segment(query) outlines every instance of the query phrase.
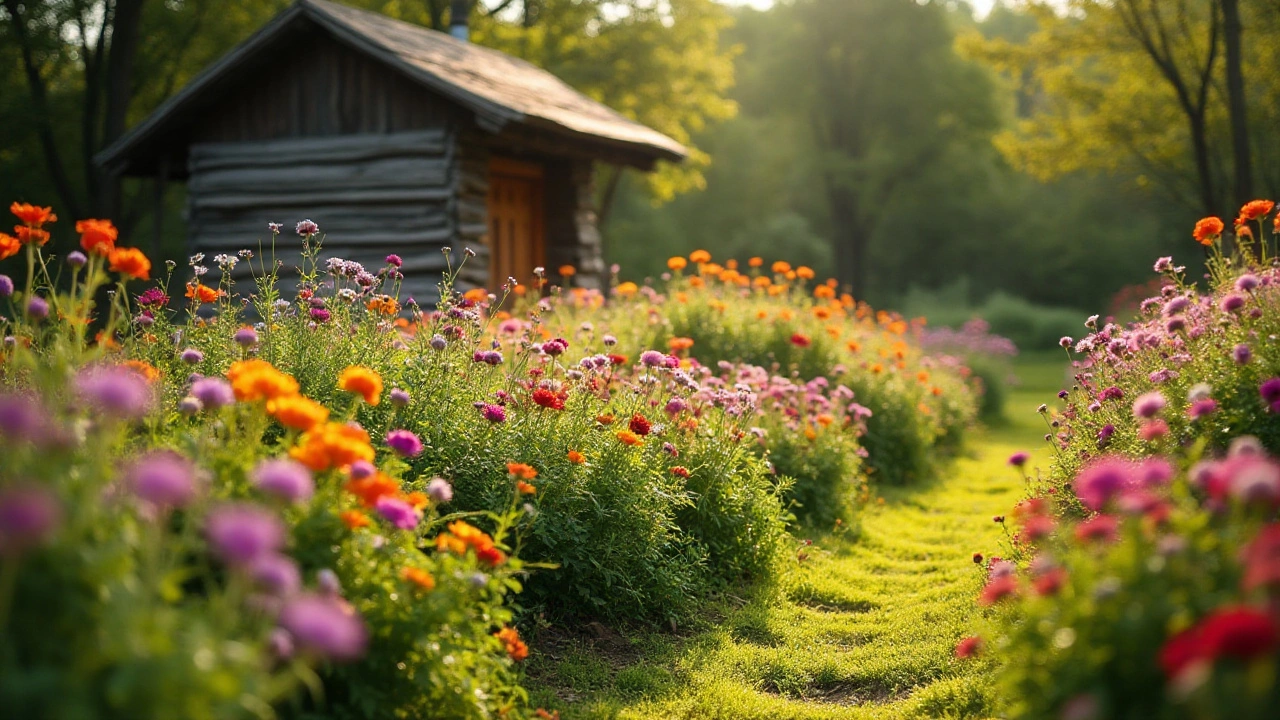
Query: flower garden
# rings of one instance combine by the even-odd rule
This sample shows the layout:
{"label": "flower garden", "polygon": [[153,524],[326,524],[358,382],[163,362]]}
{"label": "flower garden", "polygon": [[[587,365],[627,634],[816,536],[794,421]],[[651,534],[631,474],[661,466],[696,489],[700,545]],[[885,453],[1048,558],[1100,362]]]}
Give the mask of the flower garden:
{"label": "flower garden", "polygon": [[[399,293],[400,257],[374,269],[324,254],[322,229],[306,220],[238,253],[155,267],[104,219],[75,222],[81,250],[59,258],[44,251],[54,210],[14,202],[15,233],[0,233],[0,257],[25,261],[26,274],[0,281],[0,705],[21,717],[220,718],[552,717],[576,712],[555,680],[569,671],[539,653],[583,628],[644,634],[663,645],[743,600],[755,634],[785,634],[768,612],[785,604],[848,611],[907,600],[854,600],[858,584],[815,569],[840,552],[874,586],[877,560],[860,554],[927,494],[975,490],[955,469],[988,441],[970,432],[979,419],[1000,423],[1012,346],[976,322],[951,332],[869,307],[786,261],[716,260],[703,250],[671,259],[660,282],[580,286],[570,265],[492,290],[455,287],[470,250],[449,250],[438,303],[427,306]],[[811,703],[816,687],[848,702],[723,711],[725,717],[866,717],[1263,718],[1280,699],[1280,462],[1280,289],[1272,203],[1245,205],[1233,236],[1213,217],[1194,230],[1210,257],[1203,289],[1168,257],[1154,265],[1164,287],[1127,327],[1090,317],[1086,337],[1061,339],[1075,382],[1041,404],[1046,466],[1014,452],[1006,469],[1025,499],[1007,510],[979,491],[964,502],[994,515],[1003,545],[947,548],[974,563],[944,585],[964,598],[935,629],[918,617],[911,632],[938,638],[875,686],[806,669],[790,681],[781,660],[749,691]],[[721,677],[682,710],[651,704],[634,716],[704,717]],[[275,254],[301,248],[301,267],[284,267]],[[641,688],[661,686],[648,668]],[[254,278],[232,283],[238,265]]]}

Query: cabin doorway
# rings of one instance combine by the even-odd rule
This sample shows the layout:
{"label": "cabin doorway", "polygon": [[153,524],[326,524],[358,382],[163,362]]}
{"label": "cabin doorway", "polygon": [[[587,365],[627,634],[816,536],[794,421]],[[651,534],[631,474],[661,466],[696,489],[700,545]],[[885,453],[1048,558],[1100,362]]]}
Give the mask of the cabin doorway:
{"label": "cabin doorway", "polygon": [[488,205],[488,236],[490,279],[489,289],[496,294],[510,276],[525,285],[532,284],[534,267],[545,266],[544,177],[543,168],[537,164],[504,158],[492,158],[490,165]]}

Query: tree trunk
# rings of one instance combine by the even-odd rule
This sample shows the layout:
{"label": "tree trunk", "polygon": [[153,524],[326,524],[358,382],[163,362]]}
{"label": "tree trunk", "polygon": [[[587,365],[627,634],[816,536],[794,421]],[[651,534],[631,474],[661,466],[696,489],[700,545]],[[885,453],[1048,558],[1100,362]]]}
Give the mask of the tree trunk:
{"label": "tree trunk", "polygon": [[1207,137],[1206,123],[1203,114],[1189,114],[1189,122],[1193,147],[1193,151],[1201,194],[1204,216],[1218,215],[1218,207],[1220,200],[1214,184],[1210,152]]}
{"label": "tree trunk", "polygon": [[[117,0],[113,20],[109,53],[107,58],[104,82],[106,93],[101,144],[95,150],[109,145],[125,133],[128,111],[133,96],[135,63],[140,39],[140,27],[145,0]],[[120,182],[118,176],[101,177],[97,187],[97,197],[91,199],[97,213],[116,218],[120,213]]]}
{"label": "tree trunk", "polygon": [[836,275],[841,285],[846,286],[856,300],[866,299],[868,273],[866,257],[868,233],[858,219],[856,201],[852,193],[839,185],[838,179],[827,176],[826,180],[829,209],[833,226],[832,231],[836,261]]}
{"label": "tree trunk", "polygon": [[1226,70],[1228,101],[1231,129],[1234,169],[1234,198],[1238,207],[1253,199],[1251,157],[1246,98],[1242,64],[1242,29],[1239,11],[1239,0],[1221,0],[1226,58]]}

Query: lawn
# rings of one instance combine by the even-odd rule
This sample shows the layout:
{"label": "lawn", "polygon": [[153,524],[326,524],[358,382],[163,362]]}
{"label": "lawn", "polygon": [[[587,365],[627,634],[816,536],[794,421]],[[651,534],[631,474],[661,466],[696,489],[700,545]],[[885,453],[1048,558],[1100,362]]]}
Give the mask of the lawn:
{"label": "lawn", "polygon": [[975,434],[966,453],[948,462],[935,481],[910,488],[888,488],[864,514],[860,527],[827,533],[796,549],[795,567],[776,586],[741,597],[727,593],[697,627],[622,633],[591,624],[574,634],[544,632],[536,638],[528,674],[534,705],[557,709],[564,718],[833,718],[984,717],[993,708],[981,662],[954,659],[955,642],[970,633],[975,597],[982,581],[972,561],[972,553],[998,550],[1002,530],[990,518],[1007,511],[1023,494],[1023,483],[1005,461],[1015,450],[1033,450],[1033,465],[1048,462],[1041,438],[1045,427],[1034,409],[1062,387],[1064,364],[1055,354],[1020,359],[1015,370],[1019,383],[1007,402],[1008,424]]}

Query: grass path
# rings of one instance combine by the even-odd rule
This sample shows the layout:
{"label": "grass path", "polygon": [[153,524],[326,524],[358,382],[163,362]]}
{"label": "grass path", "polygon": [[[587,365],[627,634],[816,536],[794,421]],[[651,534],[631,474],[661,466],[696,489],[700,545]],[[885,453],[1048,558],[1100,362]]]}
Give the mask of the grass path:
{"label": "grass path", "polygon": [[834,719],[942,717],[987,717],[994,707],[979,663],[953,659],[954,644],[971,631],[980,579],[972,561],[972,553],[998,551],[1001,533],[991,516],[1006,512],[1022,495],[1022,482],[1005,462],[1016,449],[1034,450],[1033,463],[1046,464],[1042,427],[1033,409],[1056,391],[1061,363],[1046,361],[1019,365],[1022,387],[1009,400],[1010,425],[974,437],[968,454],[949,463],[940,479],[928,485],[883,491],[883,503],[866,510],[858,533],[830,534],[796,550],[807,556],[778,589],[749,598],[727,598],[718,612],[689,633],[643,633],[625,637],[600,626],[590,626],[575,636],[542,637],[528,671],[534,704],[559,710],[564,718],[759,718]]}

